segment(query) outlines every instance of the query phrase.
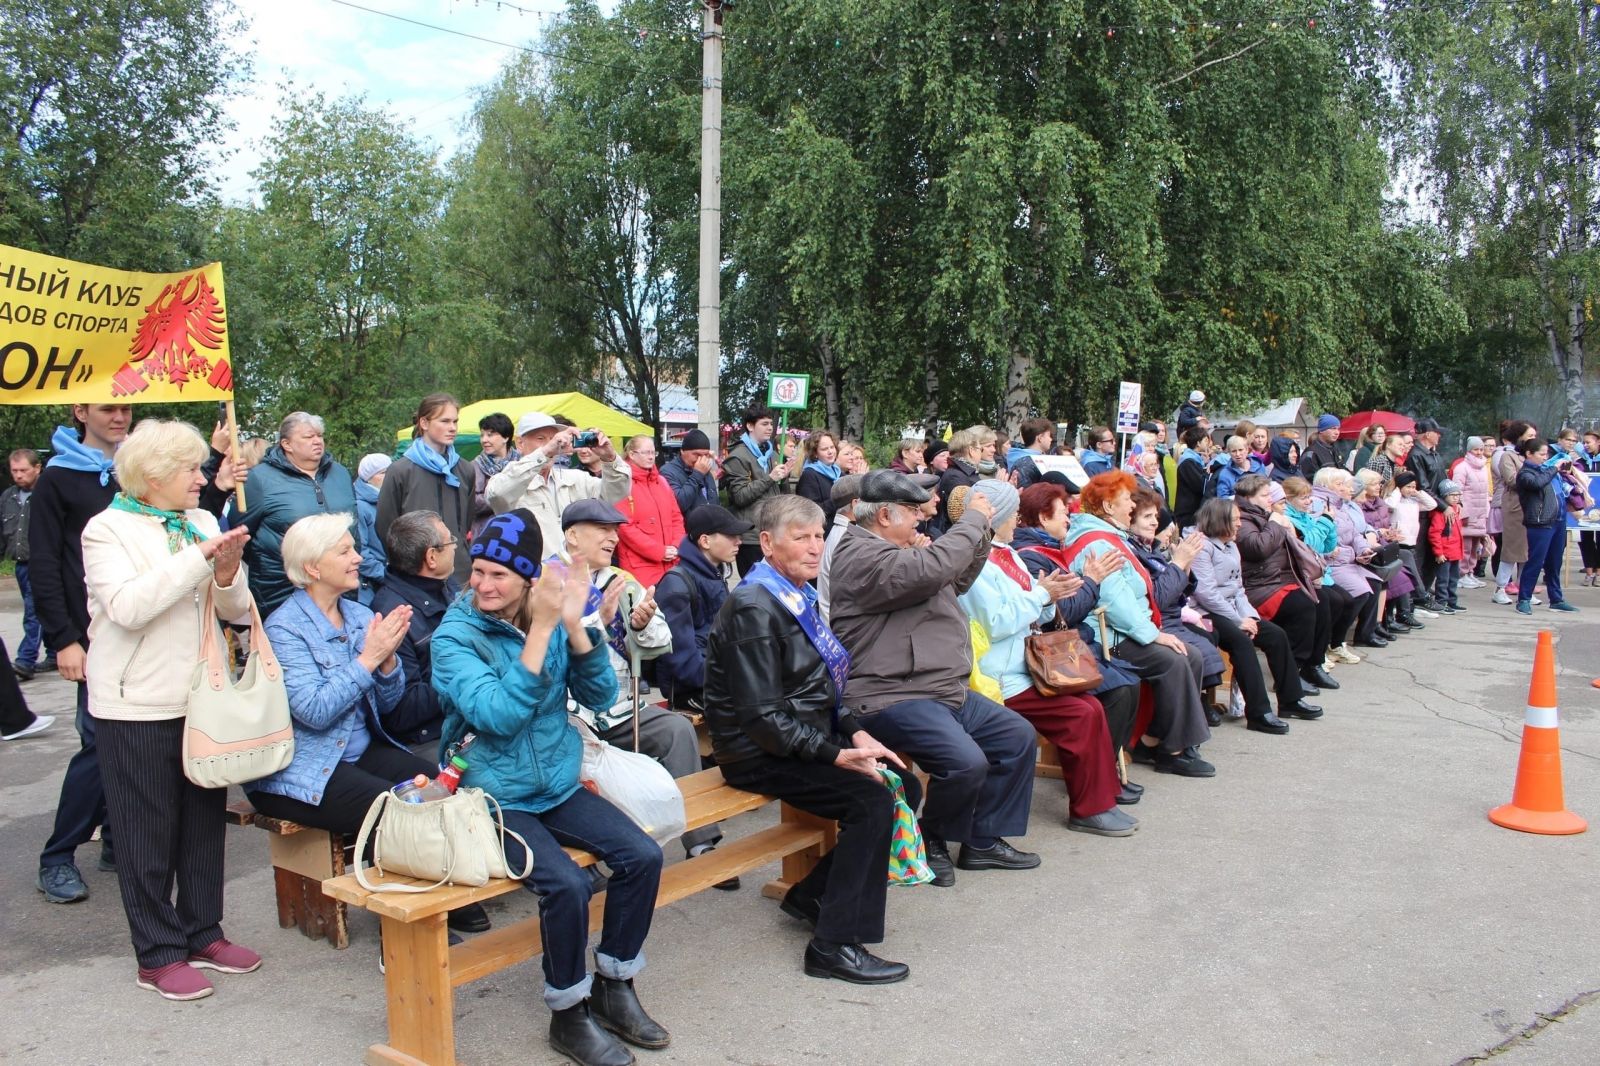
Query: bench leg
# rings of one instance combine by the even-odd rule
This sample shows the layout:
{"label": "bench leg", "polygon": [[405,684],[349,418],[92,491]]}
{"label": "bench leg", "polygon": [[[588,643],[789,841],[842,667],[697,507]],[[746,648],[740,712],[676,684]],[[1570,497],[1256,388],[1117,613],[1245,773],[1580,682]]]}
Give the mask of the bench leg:
{"label": "bench leg", "polygon": [[1035,777],[1063,780],[1063,772],[1059,758],[1059,753],[1055,745],[1047,741],[1043,737],[1039,737],[1037,743],[1037,756],[1035,766]]}
{"label": "bench leg", "polygon": [[347,905],[324,895],[320,887],[323,880],[345,873],[343,838],[320,830],[305,830],[288,836],[273,836],[270,843],[274,872],[279,924],[281,928],[297,927],[310,939],[326,938],[335,949],[348,948]]}
{"label": "bench leg", "polygon": [[824,839],[820,843],[785,856],[782,861],[782,873],[778,879],[767,882],[761,890],[764,897],[781,900],[792,886],[805,878],[828,851],[832,850],[837,840],[837,823],[832,820],[809,814],[783,803],[780,809],[780,821],[787,823],[794,823],[817,827],[823,831]]}
{"label": "bench leg", "polygon": [[440,913],[409,923],[381,916],[389,1037],[387,1045],[374,1045],[368,1049],[367,1062],[377,1064],[425,1064],[429,1066],[456,1066],[453,1027],[453,993],[450,979],[446,915]]}

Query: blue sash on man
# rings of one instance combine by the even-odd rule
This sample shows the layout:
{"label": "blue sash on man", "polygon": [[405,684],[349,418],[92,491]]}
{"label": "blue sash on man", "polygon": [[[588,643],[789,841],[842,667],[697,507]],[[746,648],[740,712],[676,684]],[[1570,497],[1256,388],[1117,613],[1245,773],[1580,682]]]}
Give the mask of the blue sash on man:
{"label": "blue sash on man", "polygon": [[759,586],[767,591],[792,614],[822,659],[835,686],[836,694],[832,712],[833,724],[837,727],[850,664],[849,653],[824,622],[816,608],[818,593],[809,585],[796,586],[764,560],[751,568],[741,583]]}

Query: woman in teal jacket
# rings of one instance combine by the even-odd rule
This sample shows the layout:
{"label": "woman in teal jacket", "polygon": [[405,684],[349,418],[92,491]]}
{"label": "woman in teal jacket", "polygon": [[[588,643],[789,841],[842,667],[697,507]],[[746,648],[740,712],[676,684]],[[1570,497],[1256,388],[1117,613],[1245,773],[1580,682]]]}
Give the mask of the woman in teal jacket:
{"label": "woman in teal jacket", "polygon": [[[463,783],[494,795],[503,809],[506,825],[526,840],[535,862],[526,886],[539,895],[546,1005],[553,1011],[548,1040],[557,1051],[586,1066],[625,1066],[635,1060],[606,1030],[639,1047],[667,1046],[670,1035],[646,1014],[633,990],[633,979],[644,965],[643,945],[651,925],[663,861],[662,849],[614,805],[579,785],[583,743],[567,718],[568,693],[581,705],[607,708],[617,701],[617,684],[602,631],[583,628],[591,588],[586,568],[541,567],[544,546],[534,514],[520,508],[491,518],[471,545],[471,590],[450,606],[432,639],[432,681],[446,712],[441,741],[445,747],[475,732]],[[595,954],[598,980],[592,979],[585,964],[591,880],[562,849],[576,846],[597,855],[610,869],[601,935]],[[506,856],[513,869],[523,865],[522,847],[508,839]],[[602,617],[618,608],[615,595],[598,605]]]}
{"label": "woman in teal jacket", "polygon": [[1099,582],[1099,607],[1104,609],[1109,631],[1108,651],[1153,688],[1154,713],[1141,743],[1134,745],[1135,760],[1154,764],[1156,771],[1190,777],[1214,777],[1216,767],[1199,757],[1198,746],[1211,738],[1200,697],[1203,665],[1179,638],[1162,630],[1151,577],[1135,557],[1127,541],[1134,508],[1132,494],[1137,485],[1132,476],[1120,470],[1093,476],[1080,494],[1083,512],[1073,518],[1063,545],[1063,557],[1071,570],[1081,575],[1088,561],[1107,552],[1116,552],[1126,559],[1124,566]]}

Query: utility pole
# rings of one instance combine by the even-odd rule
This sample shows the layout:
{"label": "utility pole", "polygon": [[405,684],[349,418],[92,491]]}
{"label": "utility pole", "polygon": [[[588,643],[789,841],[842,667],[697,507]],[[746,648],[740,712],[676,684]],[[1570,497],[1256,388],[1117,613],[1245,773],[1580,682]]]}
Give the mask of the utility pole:
{"label": "utility pole", "polygon": [[723,35],[722,21],[724,9],[732,6],[731,0],[704,0],[699,255],[698,335],[698,383],[697,392],[698,426],[707,436],[714,451],[720,447],[720,225]]}

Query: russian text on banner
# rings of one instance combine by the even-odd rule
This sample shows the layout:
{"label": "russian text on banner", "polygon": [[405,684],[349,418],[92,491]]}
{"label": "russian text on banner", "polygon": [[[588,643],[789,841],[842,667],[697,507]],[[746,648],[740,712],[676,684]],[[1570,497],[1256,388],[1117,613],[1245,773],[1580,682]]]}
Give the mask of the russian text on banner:
{"label": "russian text on banner", "polygon": [[178,273],[144,273],[109,269],[0,245],[0,404],[32,404],[220,401],[233,397],[233,377],[228,345],[222,265],[218,262]]}

